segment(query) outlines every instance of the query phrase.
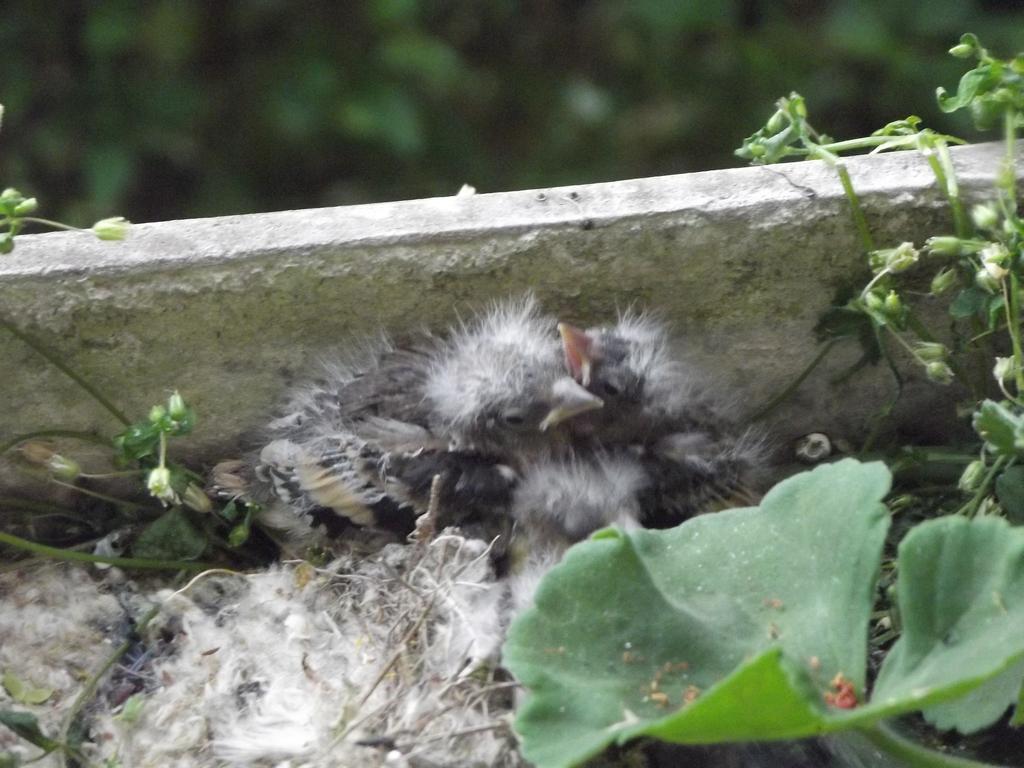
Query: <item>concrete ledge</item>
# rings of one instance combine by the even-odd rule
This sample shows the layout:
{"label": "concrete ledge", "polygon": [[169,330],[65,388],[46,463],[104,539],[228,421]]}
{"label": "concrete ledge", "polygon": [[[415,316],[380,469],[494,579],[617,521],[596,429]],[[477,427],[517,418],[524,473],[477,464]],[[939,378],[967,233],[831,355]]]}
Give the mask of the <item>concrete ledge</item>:
{"label": "concrete ledge", "polygon": [[[438,327],[490,299],[533,289],[551,311],[579,323],[607,318],[628,303],[659,309],[675,324],[693,357],[752,407],[775,393],[814,355],[811,329],[838,289],[863,277],[865,268],[845,199],[834,173],[818,161],[561,188],[138,225],[125,243],[101,243],[84,234],[50,234],[20,238],[14,254],[0,258],[0,312],[56,350],[133,416],[140,416],[176,386],[198,409],[201,419],[193,445],[206,460],[231,452],[241,433],[265,421],[286,384],[303,376],[317,356],[383,326],[397,333],[423,323]],[[880,246],[951,231],[948,211],[925,160],[914,151],[849,159],[848,166]],[[113,433],[118,425],[62,375],[11,335],[1,331],[0,440],[23,431],[57,426]],[[818,428],[843,436],[863,432],[867,415],[890,391],[890,381],[879,371],[834,389],[827,377],[857,357],[853,348],[836,355],[777,416],[781,440]],[[993,144],[953,150],[962,189],[969,199],[989,198],[1001,151]],[[911,385],[902,418],[939,429],[953,420],[948,394],[922,382]]]}

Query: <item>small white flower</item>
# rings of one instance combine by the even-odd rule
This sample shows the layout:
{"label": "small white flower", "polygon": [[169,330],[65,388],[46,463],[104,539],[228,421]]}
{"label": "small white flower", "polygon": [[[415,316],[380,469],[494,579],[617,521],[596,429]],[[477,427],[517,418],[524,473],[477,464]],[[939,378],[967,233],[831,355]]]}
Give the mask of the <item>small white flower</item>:
{"label": "small white flower", "polygon": [[147,487],[151,494],[165,504],[177,504],[179,500],[177,495],[171,486],[170,482],[171,478],[170,471],[165,467],[156,467],[149,473],[147,481]]}

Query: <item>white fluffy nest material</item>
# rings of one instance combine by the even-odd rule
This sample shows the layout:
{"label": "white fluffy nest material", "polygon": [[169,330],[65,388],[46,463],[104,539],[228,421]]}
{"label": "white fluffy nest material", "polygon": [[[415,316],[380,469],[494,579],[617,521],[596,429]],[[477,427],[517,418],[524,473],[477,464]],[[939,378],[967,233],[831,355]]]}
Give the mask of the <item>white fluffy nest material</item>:
{"label": "white fluffy nest material", "polygon": [[[495,658],[505,627],[508,602],[503,584],[494,580],[485,543],[446,531],[427,544],[392,545],[367,558],[345,557],[320,570],[304,563],[282,565],[257,574],[207,574],[180,592],[164,590],[123,602],[161,604],[160,614],[144,633],[153,659],[117,674],[145,680],[144,706],[132,722],[118,716],[121,697],[99,697],[91,711],[90,741],[82,749],[97,762],[110,758],[125,768],[149,766],[393,766],[521,766],[509,725],[514,683],[497,678],[482,661]],[[47,599],[38,610],[53,622],[93,625],[89,600],[70,593],[100,589],[80,572],[60,570],[55,586],[68,592],[65,600]],[[3,642],[3,659],[30,678],[38,663],[66,666],[67,640],[58,651],[48,648],[53,635],[35,626],[22,629],[19,647]],[[10,596],[0,594],[0,614],[10,623]],[[37,586],[38,592],[51,592],[50,584]],[[96,608],[110,607],[97,597]],[[106,645],[95,656],[110,653]]]}
{"label": "white fluffy nest material", "polygon": [[[128,620],[117,599],[97,586],[80,568],[55,564],[28,571],[0,573],[0,674],[14,677],[24,685],[41,692],[50,691],[44,702],[34,706],[15,700],[5,686],[0,686],[0,709],[31,712],[36,715],[41,729],[48,737],[60,734],[66,714],[88,679],[121,642]],[[25,761],[39,752],[17,737],[12,731],[0,726],[0,753],[8,752]]]}

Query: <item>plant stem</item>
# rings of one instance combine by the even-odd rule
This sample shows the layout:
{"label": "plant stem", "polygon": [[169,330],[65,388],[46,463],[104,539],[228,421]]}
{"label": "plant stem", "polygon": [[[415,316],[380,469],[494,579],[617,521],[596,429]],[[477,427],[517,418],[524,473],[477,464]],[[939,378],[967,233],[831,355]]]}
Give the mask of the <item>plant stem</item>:
{"label": "plant stem", "polygon": [[926,364],[924,360],[921,359],[917,351],[894,329],[890,326],[886,324],[885,328],[898,343],[910,354],[914,361],[922,365]]}
{"label": "plant stem", "polygon": [[842,164],[837,164],[836,170],[845,193],[850,203],[855,224],[859,234],[865,251],[869,252],[875,250],[874,241],[869,229],[858,197],[854,189],[847,168]]}
{"label": "plant stem", "polygon": [[1004,138],[1006,150],[1003,167],[999,184],[1004,193],[1003,197],[1004,211],[1008,219],[1016,224],[1018,219],[1017,212],[1018,208],[1017,203],[1015,162],[1016,158],[1016,128],[1017,112],[1012,108],[1008,108],[1004,114]]}
{"label": "plant stem", "polygon": [[909,768],[998,768],[992,764],[982,762],[945,754],[927,748],[899,735],[891,728],[881,722],[874,725],[856,729],[877,747],[887,754],[898,759]]}
{"label": "plant stem", "polygon": [[77,477],[92,479],[106,479],[126,477],[135,477],[145,474],[150,470],[142,469],[127,470],[104,473],[80,473]]}
{"label": "plant stem", "polygon": [[1015,378],[1015,384],[1018,395],[1024,394],[1024,354],[1022,350],[1020,326],[1020,285],[1017,273],[1011,270],[1009,276],[1009,287],[1004,279],[1003,281],[1004,303],[1007,319],[1007,331],[1010,336],[1014,358]]}
{"label": "plant stem", "polygon": [[958,237],[965,239],[973,234],[972,229],[959,194],[959,187],[947,142],[939,138],[936,142],[937,157],[929,156],[928,161],[945,193],[952,211],[955,231]]}
{"label": "plant stem", "polygon": [[818,352],[808,365],[803,369],[797,377],[793,380],[780,392],[773,397],[746,420],[751,422],[758,421],[764,418],[795,392],[804,381],[824,359],[839,339],[831,339],[822,345]]}
{"label": "plant stem", "polygon": [[820,145],[822,148],[831,153],[836,154],[853,150],[865,149],[877,147],[893,141],[896,137],[890,136],[871,136],[851,139]]}
{"label": "plant stem", "polygon": [[72,369],[62,360],[37,340],[17,327],[5,318],[0,318],[0,324],[20,340],[46,359],[71,379],[90,395],[125,426],[130,426],[130,422],[126,416],[92,385]]}
{"label": "plant stem", "polygon": [[38,217],[24,216],[19,216],[18,218],[24,222],[36,223],[56,229],[69,231],[84,232],[89,230],[76,227],[59,222]]}
{"label": "plant stem", "polygon": [[969,517],[973,517],[982,501],[988,493],[992,483],[997,475],[1003,468],[1010,459],[1006,456],[1001,456],[991,466],[979,486],[970,500],[958,510],[956,514]]}
{"label": "plant stem", "polygon": [[854,222],[866,252],[870,252],[876,249],[858,197],[853,187],[851,179],[843,161],[836,155],[821,145],[815,144],[805,139],[805,144],[810,151],[810,156],[823,160],[837,172],[841,184],[850,204]]}
{"label": "plant stem", "polygon": [[[103,677],[118,660],[131,648],[135,641],[130,635],[105,661],[102,665],[89,679],[79,694],[75,699],[68,711],[61,729],[60,741],[67,746],[71,729],[78,716],[84,707],[93,697],[99,684]],[[137,635],[142,633],[150,622],[154,619],[160,610],[160,605],[151,608],[136,625],[132,634]]]}
{"label": "plant stem", "polygon": [[35,438],[56,437],[71,438],[109,447],[111,441],[92,432],[58,429],[49,429],[30,432],[17,435],[0,445],[0,456],[22,443]]}
{"label": "plant stem", "polygon": [[199,571],[217,567],[210,564],[193,561],[168,561],[140,558],[130,558],[99,556],[77,551],[52,547],[34,542],[0,531],[0,542],[19,549],[55,559],[80,562],[101,563],[124,568],[147,569],[152,570]]}
{"label": "plant stem", "polygon": [[909,310],[907,314],[907,327],[911,330],[923,341],[932,343],[935,342],[935,337],[927,328],[913,310]]}
{"label": "plant stem", "polygon": [[[870,451],[879,435],[884,421],[892,411],[902,395],[903,383],[903,378],[894,362],[878,325],[873,325],[873,330],[880,353],[893,376],[896,386],[896,390],[893,395],[879,410],[872,419],[872,424],[869,432],[858,454],[858,456]],[[898,334],[892,331],[893,335],[902,342]]]}
{"label": "plant stem", "polygon": [[126,500],[81,487],[77,485],[59,480],[55,478],[50,478],[51,482],[78,492],[88,496],[120,506],[126,507],[131,509],[142,510],[152,512],[157,512],[161,509],[136,502]]}
{"label": "plant stem", "polygon": [[871,279],[861,292],[860,298],[863,302],[865,298],[872,290],[879,281],[891,273],[889,267],[884,268]]}

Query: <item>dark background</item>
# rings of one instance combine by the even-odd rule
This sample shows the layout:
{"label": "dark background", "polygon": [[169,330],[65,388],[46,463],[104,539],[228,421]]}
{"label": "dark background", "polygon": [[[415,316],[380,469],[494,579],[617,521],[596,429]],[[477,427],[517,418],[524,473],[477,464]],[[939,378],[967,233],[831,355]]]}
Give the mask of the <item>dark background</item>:
{"label": "dark background", "polygon": [[934,87],[952,88],[969,65],[945,54],[963,31],[974,31],[993,52],[1005,57],[1024,50],[1024,2],[965,0],[781,0],[594,0],[590,2],[562,0],[372,0],[326,3],[249,0],[68,1],[5,0],[0,15],[0,100],[7,108],[0,140],[0,182],[41,198],[42,212],[82,226],[111,213],[145,221],[454,194],[465,181],[483,192],[627,178],[735,166],[732,150],[767,118],[777,97],[796,89],[807,98],[815,127],[841,139],[863,135],[894,119],[917,113],[932,127],[976,140],[966,116],[941,116],[935,107]]}

